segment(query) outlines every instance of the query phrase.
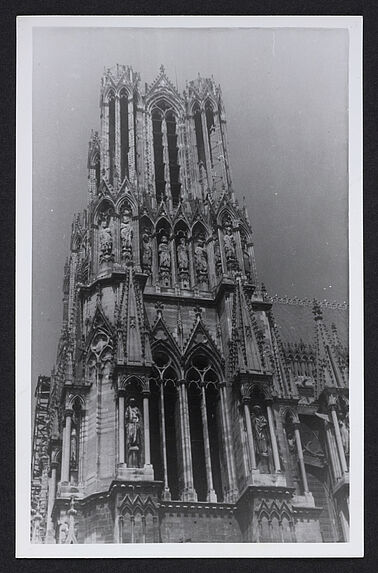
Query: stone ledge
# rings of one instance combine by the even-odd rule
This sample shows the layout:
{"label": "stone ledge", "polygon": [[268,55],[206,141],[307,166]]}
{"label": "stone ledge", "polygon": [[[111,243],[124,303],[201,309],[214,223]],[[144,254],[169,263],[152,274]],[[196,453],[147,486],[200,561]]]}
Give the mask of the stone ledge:
{"label": "stone ledge", "polygon": [[134,481],[154,481],[154,473],[152,465],[147,465],[142,468],[130,468],[123,464],[118,464],[116,472],[116,480],[129,482]]}

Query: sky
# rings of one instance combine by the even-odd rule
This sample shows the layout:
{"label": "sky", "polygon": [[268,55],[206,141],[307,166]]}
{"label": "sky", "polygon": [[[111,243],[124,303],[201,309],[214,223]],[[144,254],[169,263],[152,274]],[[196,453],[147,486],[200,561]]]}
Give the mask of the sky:
{"label": "sky", "polygon": [[62,320],[62,291],[64,262],[69,252],[72,215],[84,209],[87,201],[87,156],[90,131],[100,129],[99,103],[100,81],[104,68],[119,64],[131,65],[141,76],[142,85],[153,82],[162,63],[170,80],[182,91],[186,83],[198,75],[211,76],[221,85],[226,114],[233,187],[241,204],[244,196],[253,230],[258,275],[270,294],[315,298],[341,302],[348,300],[348,156],[348,36],[345,30],[313,29],[179,29],[77,28],[35,28],[33,32],[33,209],[32,380],[33,387],[39,374],[49,375],[54,364]]}

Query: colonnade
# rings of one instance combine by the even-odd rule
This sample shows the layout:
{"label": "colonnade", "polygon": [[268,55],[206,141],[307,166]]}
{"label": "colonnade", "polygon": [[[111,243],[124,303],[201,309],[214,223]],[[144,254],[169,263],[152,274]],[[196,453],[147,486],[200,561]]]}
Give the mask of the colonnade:
{"label": "colonnade", "polygon": [[[197,501],[197,493],[194,488],[193,465],[191,442],[187,385],[185,380],[179,380],[176,385],[178,405],[179,425],[180,430],[176,442],[176,446],[181,453],[182,469],[181,467],[182,489],[181,496],[183,501]],[[225,388],[221,385],[219,389],[223,444],[228,476],[228,495],[230,500],[237,489],[236,482],[236,473],[231,434],[231,425],[225,395]],[[200,413],[203,433],[207,490],[207,501],[216,503],[217,497],[214,487],[214,479],[210,446],[210,440],[205,386],[203,384],[200,389]],[[168,470],[166,411],[164,392],[164,381],[161,379],[159,386],[158,402],[161,455],[164,487],[162,497],[170,501],[171,495]],[[118,391],[118,464],[125,464],[125,390]],[[150,425],[150,418],[149,408],[150,392],[143,392],[144,467],[151,464]]]}

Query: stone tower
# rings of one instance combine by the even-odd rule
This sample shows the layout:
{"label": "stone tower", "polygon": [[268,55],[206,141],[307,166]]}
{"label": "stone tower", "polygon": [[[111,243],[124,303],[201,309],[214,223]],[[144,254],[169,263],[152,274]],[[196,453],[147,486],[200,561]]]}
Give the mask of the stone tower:
{"label": "stone tower", "polygon": [[[38,489],[38,468],[33,493],[32,540],[52,543],[203,542],[276,542],[346,540],[348,533],[348,483],[347,358],[334,330],[331,336],[323,319],[321,306],[315,304],[315,347],[284,344],[273,315],[271,299],[257,281],[252,230],[245,207],[240,207],[233,191],[228,150],[225,113],[220,87],[211,79],[196,78],[181,95],[168,78],[162,66],[156,80],[142,89],[139,75],[129,67],[119,66],[103,74],[100,99],[101,129],[90,136],[88,159],[88,208],[73,219],[70,255],[64,273],[63,324],[56,365],[51,377],[44,429],[48,428],[48,444],[44,450],[43,485]],[[310,483],[331,491],[326,516]],[[307,479],[311,462],[320,468],[318,482]],[[304,427],[311,433],[312,450],[303,446]]]}

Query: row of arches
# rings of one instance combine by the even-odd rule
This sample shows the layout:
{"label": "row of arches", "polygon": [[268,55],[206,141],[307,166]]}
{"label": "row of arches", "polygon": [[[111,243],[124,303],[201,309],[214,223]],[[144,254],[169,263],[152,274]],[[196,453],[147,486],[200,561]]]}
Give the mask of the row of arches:
{"label": "row of arches", "polygon": [[124,197],[116,204],[109,198],[105,198],[96,208],[94,215],[94,224],[95,239],[94,243],[95,271],[102,271],[101,265],[115,262],[119,264],[139,264],[150,277],[150,284],[160,284],[166,287],[180,286],[182,288],[192,288],[196,286],[203,291],[216,284],[221,274],[232,274],[239,269],[251,282],[255,276],[253,246],[249,232],[240,223],[236,226],[227,211],[223,213],[219,224],[211,228],[203,221],[197,220],[191,224],[180,216],[174,224],[163,214],[154,222],[145,214],[138,220],[137,210],[134,204]]}
{"label": "row of arches", "polygon": [[[112,186],[118,187],[127,177],[130,181],[136,173],[144,173],[145,165],[139,164],[150,153],[153,165],[146,167],[149,171],[149,182],[153,183],[155,190],[154,196],[157,205],[164,199],[173,207],[177,206],[181,200],[184,179],[192,180],[194,175],[190,172],[187,154],[191,155],[197,174],[194,178],[211,188],[213,179],[211,173],[220,157],[225,157],[225,142],[220,124],[220,103],[209,97],[204,101],[192,100],[188,113],[183,104],[165,93],[157,94],[144,102],[144,113],[140,105],[140,94],[126,86],[116,88],[112,86],[107,90],[102,99],[102,137],[104,145],[100,142],[89,151],[90,187],[95,186],[99,191],[103,175]],[[203,178],[203,172],[207,173],[207,184]]]}

